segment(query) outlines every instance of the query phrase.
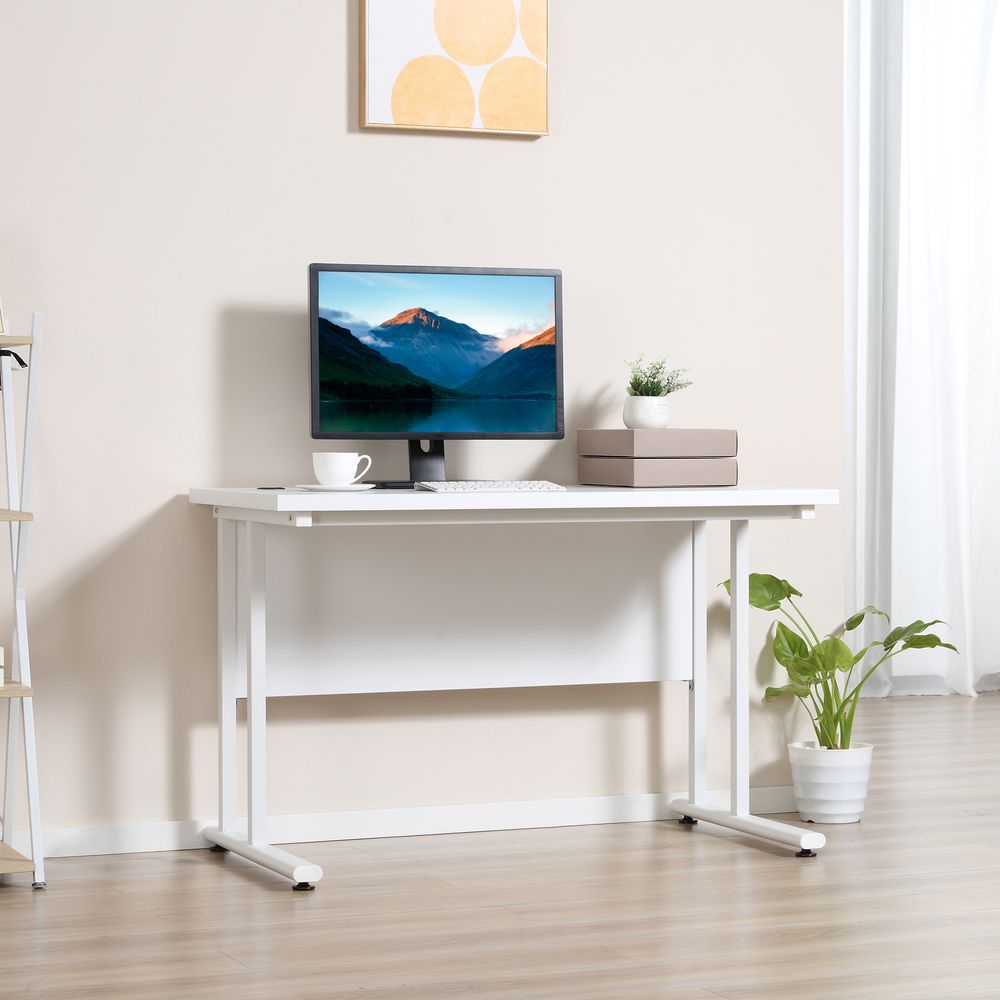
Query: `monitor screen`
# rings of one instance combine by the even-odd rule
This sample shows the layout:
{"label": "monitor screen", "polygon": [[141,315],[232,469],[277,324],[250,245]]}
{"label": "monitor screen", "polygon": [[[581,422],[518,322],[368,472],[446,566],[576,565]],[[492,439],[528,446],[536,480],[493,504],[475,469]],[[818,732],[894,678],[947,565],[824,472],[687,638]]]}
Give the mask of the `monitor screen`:
{"label": "monitor screen", "polygon": [[310,267],[310,305],[312,332],[312,429],[316,438],[563,438],[561,350],[561,272],[552,271],[503,270],[315,264]]}

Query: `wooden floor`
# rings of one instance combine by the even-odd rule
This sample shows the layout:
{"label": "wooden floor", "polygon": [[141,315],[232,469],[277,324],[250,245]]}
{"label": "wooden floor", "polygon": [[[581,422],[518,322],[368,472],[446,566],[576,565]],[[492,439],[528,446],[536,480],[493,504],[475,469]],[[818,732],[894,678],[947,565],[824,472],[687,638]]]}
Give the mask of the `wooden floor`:
{"label": "wooden floor", "polygon": [[285,881],[232,856],[204,851],[53,860],[46,892],[32,892],[28,876],[8,876],[0,887],[0,998],[175,997],[473,1000],[572,998],[579,1000],[734,998],[1000,998],[1000,696],[979,698],[914,698],[864,704],[856,736],[877,743],[869,810],[859,826],[828,829],[829,845],[815,860],[797,860],[787,851],[670,822],[322,844],[300,850],[328,871],[316,893],[292,893]]}

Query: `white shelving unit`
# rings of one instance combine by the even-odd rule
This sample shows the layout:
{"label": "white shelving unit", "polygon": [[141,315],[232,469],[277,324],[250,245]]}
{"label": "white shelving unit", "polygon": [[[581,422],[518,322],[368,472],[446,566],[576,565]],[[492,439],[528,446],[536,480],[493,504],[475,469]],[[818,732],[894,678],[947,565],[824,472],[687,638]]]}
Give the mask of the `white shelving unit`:
{"label": "white shelving unit", "polygon": [[[32,516],[30,509],[34,448],[36,433],[39,360],[43,321],[42,313],[34,312],[31,337],[0,334],[0,391],[2,410],[7,506],[0,510],[0,523],[6,522],[9,530],[13,599],[13,634],[10,678],[0,689],[0,704],[7,703],[7,732],[2,774],[0,874],[33,872],[33,888],[41,888],[45,885],[36,754],[36,743],[26,609],[26,568]],[[14,850],[14,822],[18,767],[22,759],[22,751],[28,803],[30,845],[28,857]],[[20,462],[18,456],[14,394],[13,363],[23,351],[29,358],[24,414],[25,422]]]}

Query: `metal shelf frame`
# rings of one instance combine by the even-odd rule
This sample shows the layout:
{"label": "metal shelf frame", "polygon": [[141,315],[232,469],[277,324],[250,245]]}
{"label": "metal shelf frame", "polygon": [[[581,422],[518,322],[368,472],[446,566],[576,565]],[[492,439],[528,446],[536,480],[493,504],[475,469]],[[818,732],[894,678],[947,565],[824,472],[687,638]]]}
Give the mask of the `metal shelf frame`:
{"label": "metal shelf frame", "polygon": [[[13,600],[13,632],[10,681],[0,692],[7,703],[7,728],[2,771],[2,798],[0,802],[0,875],[15,872],[33,872],[33,888],[45,887],[45,878],[37,768],[36,736],[28,636],[26,590],[30,534],[33,521],[30,510],[37,425],[39,372],[43,330],[43,314],[33,312],[31,337],[0,336],[0,403],[2,410],[7,510],[0,513],[0,522],[6,521],[9,533]],[[15,387],[12,361],[18,353],[13,348],[30,349],[24,408],[24,429],[20,459],[18,453],[15,413]],[[19,750],[23,751],[23,759],[28,808],[29,856],[20,855],[14,848]]]}

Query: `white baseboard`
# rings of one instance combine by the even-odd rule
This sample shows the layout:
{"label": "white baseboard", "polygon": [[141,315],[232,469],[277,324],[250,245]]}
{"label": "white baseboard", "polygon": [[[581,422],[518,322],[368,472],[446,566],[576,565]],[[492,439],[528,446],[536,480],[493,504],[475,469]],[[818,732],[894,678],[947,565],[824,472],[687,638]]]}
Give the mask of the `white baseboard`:
{"label": "white baseboard", "polygon": [[[686,789],[661,795],[652,793],[631,795],[479,804],[469,804],[335,812],[270,817],[269,834],[272,843],[283,844],[473,832],[663,820],[674,816],[667,804],[673,799],[686,797]],[[199,831],[217,821],[209,819],[97,827],[60,828],[44,830],[45,857],[60,857],[149,852],[204,848],[206,844]],[[752,812],[762,815],[795,811],[792,786],[751,788],[750,800]],[[729,800],[728,790],[709,792],[706,804],[718,808],[727,808]],[[28,851],[27,831],[19,831],[14,838],[15,850]]]}

